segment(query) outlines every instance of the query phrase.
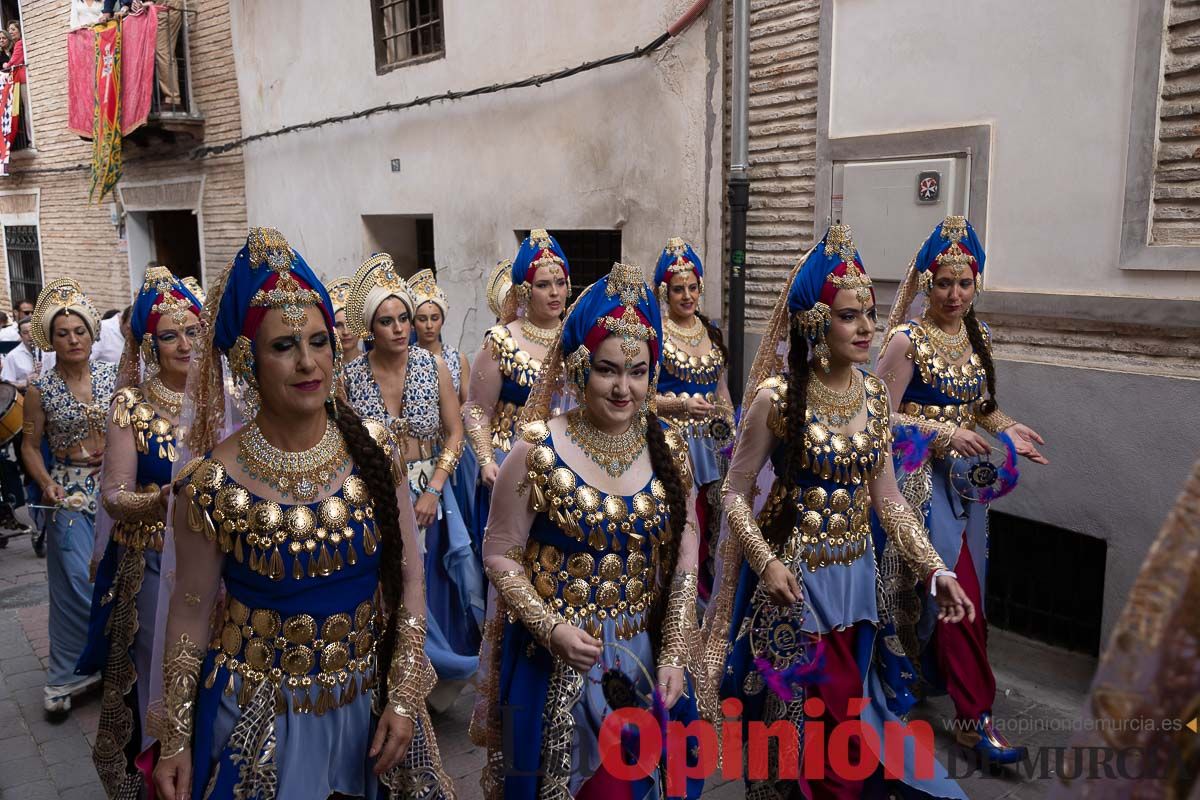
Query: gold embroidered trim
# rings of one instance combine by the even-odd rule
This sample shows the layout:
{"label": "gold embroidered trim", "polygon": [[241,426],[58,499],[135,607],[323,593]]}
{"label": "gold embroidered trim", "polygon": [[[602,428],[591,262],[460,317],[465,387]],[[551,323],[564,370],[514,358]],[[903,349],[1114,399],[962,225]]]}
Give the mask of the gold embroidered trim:
{"label": "gold embroidered trim", "polygon": [[696,617],[698,579],[695,573],[675,574],[668,598],[666,617],[663,624],[662,641],[658,666],[692,669],[696,664],[699,632]]}
{"label": "gold embroidered trim", "polygon": [[[177,441],[175,433],[175,425],[167,418],[159,414],[153,403],[148,401],[146,395],[139,389],[131,386],[115,392],[113,403],[113,422],[124,430],[133,427],[135,446],[139,453],[147,455],[151,453],[151,443],[157,445],[157,456],[173,463],[178,459]],[[164,406],[164,410],[175,415],[179,414],[179,409]]]}
{"label": "gold embroidered trim", "polygon": [[523,570],[511,570],[501,571],[485,568],[486,575],[503,599],[508,610],[511,620],[522,622],[540,645],[548,649],[552,631],[557,625],[567,622],[562,616],[550,608],[539,596]]}
{"label": "gold embroidered trim", "polygon": [[707,353],[701,356],[692,355],[680,348],[669,338],[665,338],[663,346],[663,367],[670,374],[684,381],[700,384],[716,384],[726,367],[720,350],[714,347]]}
{"label": "gold embroidered trim", "polygon": [[885,497],[881,503],[882,508],[879,514],[880,523],[887,533],[890,540],[894,541],[901,555],[920,579],[925,580],[937,570],[946,570],[946,566],[932,545],[927,532],[921,520],[906,504],[897,502]]}
{"label": "gold embroidered trim", "polygon": [[532,387],[540,376],[543,366],[541,361],[520,348],[516,340],[506,326],[498,325],[488,329],[483,340],[499,364],[501,374],[523,387]]}
{"label": "gold embroidered trim", "polygon": [[159,720],[147,719],[149,731],[160,742],[160,758],[168,758],[178,754],[190,746],[194,728],[194,719],[199,676],[205,652],[185,633],[164,653],[163,672],[163,715]]}
{"label": "gold embroidered trim", "polygon": [[772,547],[763,537],[747,500],[742,493],[729,492],[730,498],[726,511],[732,536],[739,544],[747,562],[756,574],[761,576],[768,564],[777,557]]}
{"label": "gold embroidered trim", "polygon": [[[465,435],[476,455],[478,465],[482,467],[494,462],[494,450],[491,429],[480,424],[473,426],[465,426]],[[470,408],[469,416],[473,419],[482,419],[483,413],[477,406]]]}
{"label": "gold embroidered trim", "polygon": [[426,622],[424,617],[412,615],[402,605],[396,613],[397,638],[388,678],[388,703],[395,714],[409,718],[415,723],[421,720],[425,707],[425,702],[437,679],[436,674],[425,652]]}
{"label": "gold embroidered trim", "polygon": [[998,408],[990,414],[978,418],[979,425],[994,435],[1004,431],[1017,422]]}
{"label": "gold embroidered trim", "polygon": [[[910,322],[898,327],[889,337],[896,332],[906,333],[912,344],[908,356],[916,366],[924,383],[949,396],[965,402],[978,400],[983,394],[986,378],[986,374],[979,354],[973,352],[969,359],[961,365],[951,363],[938,351],[924,326],[917,322]],[[986,345],[990,340],[985,328],[984,340]]]}
{"label": "gold embroidered trim", "polygon": [[165,512],[161,504],[161,490],[151,484],[140,491],[126,491],[123,486],[114,494],[100,496],[104,507],[117,523],[114,527],[112,535],[114,541],[125,547],[140,551],[147,549],[162,552],[165,529]]}

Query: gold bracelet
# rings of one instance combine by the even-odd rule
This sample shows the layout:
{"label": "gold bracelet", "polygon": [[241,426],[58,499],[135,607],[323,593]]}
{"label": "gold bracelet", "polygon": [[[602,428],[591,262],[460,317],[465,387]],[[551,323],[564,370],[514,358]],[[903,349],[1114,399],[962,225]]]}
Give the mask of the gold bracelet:
{"label": "gold bracelet", "polygon": [[525,572],[521,570],[512,570],[502,571],[484,568],[487,576],[507,606],[511,615],[522,622],[537,642],[548,650],[553,629],[566,621],[561,615],[554,611],[539,597]]}
{"label": "gold bracelet", "polygon": [[901,555],[922,581],[938,570],[946,570],[946,566],[931,543],[923,523],[907,504],[884,498],[881,503],[882,509],[879,515],[882,526],[890,538],[894,540]]}
{"label": "gold bracelet", "polygon": [[169,646],[164,655],[163,672],[163,715],[148,719],[148,731],[160,742],[160,758],[168,758],[178,754],[191,745],[194,727],[194,718],[199,676],[205,652],[184,632],[177,642]]}
{"label": "gold bracelet", "polygon": [[668,599],[666,617],[663,624],[662,643],[658,663],[659,667],[691,668],[695,661],[698,632],[696,613],[698,583],[697,574],[690,573],[675,573]]}
{"label": "gold bracelet", "polygon": [[773,550],[763,537],[745,496],[739,493],[731,493],[732,496],[728,503],[727,511],[730,529],[742,549],[746,559],[756,574],[761,576],[769,563],[777,558]]}
{"label": "gold bracelet", "polygon": [[435,469],[441,469],[445,471],[448,476],[453,476],[455,470],[460,460],[462,444],[460,443],[458,450],[448,448],[444,448],[440,454],[436,462]]}
{"label": "gold bracelet", "polygon": [[489,428],[485,426],[467,427],[465,431],[466,438],[470,443],[476,455],[478,465],[482,467],[494,462],[494,449]]}
{"label": "gold bracelet", "polygon": [[994,435],[1004,431],[1017,422],[998,408],[989,414],[978,417],[977,421],[980,426]]}
{"label": "gold bracelet", "polygon": [[894,425],[908,425],[914,427],[923,434],[935,434],[930,447],[935,451],[941,451],[947,449],[950,445],[953,435],[959,427],[951,422],[939,422],[926,420],[916,416],[902,413],[892,414],[892,421]]}
{"label": "gold bracelet", "polygon": [[426,625],[425,618],[410,614],[402,605],[397,611],[395,623],[397,627],[396,643],[388,674],[388,703],[395,714],[406,717],[415,723],[419,721],[427,698],[436,683],[436,674],[425,652]]}

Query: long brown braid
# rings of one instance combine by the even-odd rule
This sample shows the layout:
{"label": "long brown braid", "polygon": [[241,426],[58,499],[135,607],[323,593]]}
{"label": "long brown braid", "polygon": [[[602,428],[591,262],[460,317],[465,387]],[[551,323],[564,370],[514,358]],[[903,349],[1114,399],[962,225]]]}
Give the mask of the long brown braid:
{"label": "long brown braid", "polygon": [[985,340],[982,325],[975,313],[973,305],[968,310],[964,316],[967,334],[973,350],[980,358],[985,372],[988,397],[979,404],[979,412],[984,415],[994,412],[997,408],[995,378],[995,368],[990,347]]}
{"label": "long brown braid", "polygon": [[355,409],[339,396],[336,400],[336,409],[326,404],[346,444],[347,449],[368,489],[373,504],[374,522],[381,545],[380,577],[387,621],[380,637],[377,658],[377,673],[380,685],[380,696],[387,696],[387,674],[395,648],[397,635],[396,612],[402,603],[403,583],[403,541],[390,456],[386,454],[369,433]]}
{"label": "long brown braid", "polygon": [[729,362],[729,352],[724,341],[723,333],[720,328],[713,324],[708,317],[697,310],[696,315],[703,325],[708,335],[712,347],[721,353],[724,362],[727,366]]}
{"label": "long brown braid", "polygon": [[767,541],[777,546],[783,545],[791,535],[795,524],[795,506],[790,500],[796,484],[796,476],[803,466],[804,452],[804,428],[807,406],[807,387],[810,370],[808,358],[808,339],[795,323],[794,316],[790,328],[789,339],[785,441],[783,464],[776,477],[762,523],[761,530]]}
{"label": "long brown braid", "polygon": [[666,613],[670,591],[678,561],[680,543],[687,518],[687,497],[682,478],[667,443],[661,423],[655,413],[647,413],[647,444],[653,473],[662,482],[666,492],[669,520],[669,539],[664,543],[660,558],[659,591],[649,616],[649,628],[652,633],[653,648],[656,655],[661,644],[661,632]]}

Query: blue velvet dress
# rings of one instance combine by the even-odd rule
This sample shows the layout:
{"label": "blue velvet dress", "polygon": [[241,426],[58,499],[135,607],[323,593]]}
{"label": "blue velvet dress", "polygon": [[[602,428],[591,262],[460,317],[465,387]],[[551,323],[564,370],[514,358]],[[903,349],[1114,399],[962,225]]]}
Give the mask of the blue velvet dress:
{"label": "blue velvet dress", "polygon": [[[570,623],[585,629],[603,642],[601,661],[583,675],[539,645],[522,622],[500,618],[498,635],[492,643],[491,685],[482,688],[492,709],[487,738],[492,745],[484,777],[485,794],[515,800],[574,795],[601,765],[597,736],[610,711],[625,704],[649,708],[658,672],[647,616],[657,597],[658,544],[669,522],[665,488],[659,478],[652,478],[642,490],[631,496],[606,495],[588,484],[555,453],[553,437],[544,423],[533,423],[522,434],[534,445],[527,458],[535,506],[545,506],[536,516],[524,552],[511,555],[523,563],[536,592]],[[671,719],[686,723],[699,718],[691,684],[669,713]],[[631,786],[633,798],[665,796],[665,783],[655,774]],[[686,797],[698,797],[704,782],[690,780]]]}
{"label": "blue velvet dress", "polygon": [[[946,565],[952,569],[958,564],[964,540],[981,587],[979,613],[986,595],[986,568],[988,539],[987,506],[963,498],[952,486],[951,469],[963,459],[953,450],[934,452],[926,465],[911,475],[898,476],[903,493],[916,510],[923,515],[931,542]],[[979,404],[984,395],[986,377],[980,357],[974,353],[962,367],[950,366],[933,346],[922,322],[910,321],[895,328],[891,335],[904,335],[911,341],[913,370],[896,412],[921,420],[954,424],[973,430],[977,425]],[[937,608],[932,602],[922,602],[921,613],[915,625],[898,625],[910,651],[914,644],[906,627],[915,628],[916,646],[925,649],[932,637],[937,623]],[[932,658],[919,657],[924,679],[934,690],[942,684]],[[984,341],[990,345],[990,332],[984,325]],[[917,661],[918,653],[912,652],[910,656]]]}
{"label": "blue velvet dress", "polygon": [[[147,513],[127,513],[118,501],[105,507],[115,517],[110,538],[96,572],[87,647],[75,670],[83,676],[104,670],[104,685],[100,723],[93,755],[97,771],[110,796],[117,796],[116,788],[132,774],[132,759],[153,742],[146,732],[146,715],[157,618],[166,511],[156,504]],[[169,485],[178,451],[175,424],[154,405],[142,389],[130,387],[117,391],[113,405],[113,418],[118,427],[131,430],[137,454],[136,485],[127,488],[132,492],[143,492]]]}
{"label": "blue velvet dress", "polygon": [[[369,798],[388,796],[372,772],[372,760],[367,755],[375,724],[372,706],[377,669],[375,647],[378,640],[380,544],[370,493],[356,466],[335,493],[317,502],[285,505],[256,496],[230,476],[220,460],[197,459],[182,470],[177,485],[190,515],[197,514],[202,532],[225,552],[222,573],[226,593],[222,613],[200,672],[193,749],[193,784],[197,796],[228,800],[283,798],[324,800],[334,793]],[[401,797],[443,797],[447,784],[426,717],[416,723],[414,739],[390,788]]]}
{"label": "blue velvet dress", "polygon": [[[900,723],[888,704],[887,690],[874,663],[879,617],[876,556],[871,536],[869,480],[881,470],[891,439],[889,410],[885,384],[863,369],[867,419],[864,429],[849,436],[833,432],[807,412],[804,466],[795,477],[796,493],[793,500],[770,494],[764,514],[774,508],[789,514],[786,504],[794,504],[795,526],[786,544],[774,548],[777,557],[794,572],[805,596],[803,615],[775,606],[748,561],[737,566],[736,593],[723,586],[710,618],[714,637],[724,632],[727,653],[719,698],[737,697],[743,704],[743,723],[786,721],[798,727],[803,744],[805,690],[801,688],[788,703],[770,689],[755,664],[755,657],[767,658],[775,670],[783,671],[814,652],[800,644],[815,637],[845,637],[863,684],[856,695],[869,701],[857,717],[877,732],[879,742],[885,742],[885,723]],[[965,795],[938,764],[933,779],[919,779],[913,770],[917,761],[911,740],[906,739],[903,784],[931,796],[959,798]],[[787,379],[774,376],[758,387],[772,390],[774,408],[769,423],[779,442],[770,457],[776,474],[781,474],[785,461],[784,411],[787,400]],[[735,568],[725,565],[726,576]],[[819,671],[812,681],[822,682]]]}
{"label": "blue velvet dress", "polygon": [[103,433],[116,382],[116,364],[94,361],[90,363],[92,403],[85,405],[74,396],[55,367],[31,382],[42,394],[46,437],[53,455],[49,470],[51,478],[65,490],[67,496],[62,508],[44,512],[42,517],[47,537],[47,572],[50,599],[49,632],[51,649],[46,681],[48,686],[65,686],[80,680],[75,670],[87,643],[92,591],[89,576],[99,492],[97,463],[75,460],[64,455],[95,432]]}
{"label": "blue velvet dress", "polygon": [[[541,374],[542,362],[519,348],[517,341],[505,325],[495,325],[485,333],[484,344],[498,363],[501,376],[501,386],[499,396],[491,417],[491,439],[494,450],[494,459],[498,466],[513,446],[517,418],[527,401],[532,388]],[[479,481],[477,486],[474,505],[472,536],[480,553],[491,500],[491,489]]]}
{"label": "blue velvet dress", "polygon": [[[482,622],[486,600],[482,564],[451,486],[447,483],[439,501],[439,520],[417,535],[423,548],[426,586],[427,618],[426,651],[440,679],[467,680],[477,671]],[[388,411],[366,353],[345,366],[344,374],[348,399],[362,417],[379,421],[394,431],[401,429],[407,439],[419,442],[422,458],[407,464],[412,499],[415,503],[433,475],[441,448],[441,423],[437,365],[434,356],[425,349],[410,344],[403,396],[403,419],[393,418]]]}

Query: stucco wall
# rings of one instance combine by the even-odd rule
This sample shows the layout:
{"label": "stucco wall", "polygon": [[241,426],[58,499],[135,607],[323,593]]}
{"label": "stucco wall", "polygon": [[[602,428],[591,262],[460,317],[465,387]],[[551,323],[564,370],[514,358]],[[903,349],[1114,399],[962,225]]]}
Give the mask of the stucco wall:
{"label": "stucco wall", "polygon": [[1102,630],[1106,637],[1126,601],[1129,589],[1141,564],[1200,453],[1200,431],[1182,410],[1200,408],[1200,381],[1000,360],[998,364],[998,397],[1005,412],[1037,429],[1048,441],[1043,451],[1052,463],[1041,467],[1022,460],[1019,488],[997,503],[996,509],[1100,538],[1108,543]]}
{"label": "stucco wall", "polygon": [[[364,214],[432,214],[440,281],[450,297],[447,337],[472,350],[491,321],[484,302],[482,279],[498,259],[515,254],[517,228],[622,228],[624,259],[649,267],[668,238],[677,234],[697,242],[712,272],[710,308],[719,308],[719,219],[705,210],[720,194],[719,107],[721,86],[713,31],[706,16],[653,57],[625,63],[553,84],[389,114],[253,144],[246,149],[248,214],[251,224],[278,226],[323,276],[352,272],[364,256]],[[636,0],[506,3],[445,0],[446,58],[376,76],[369,3],[356,3],[334,14],[316,0],[234,0],[234,40],[246,133],[452,89],[466,89],[562,68],[646,44],[673,22],[689,2],[644,3]],[[297,42],[295,49],[254,47],[263,37]],[[391,159],[401,159],[401,172],[391,172]]]}
{"label": "stucco wall", "polygon": [[988,287],[1011,290],[1167,297],[1200,297],[1200,273],[1123,271],[1118,266],[1136,27],[1136,3],[1081,0],[956,2],[952,0],[897,3],[886,0],[840,0],[834,4],[829,133],[831,138],[986,123],[993,125],[987,223]]}

